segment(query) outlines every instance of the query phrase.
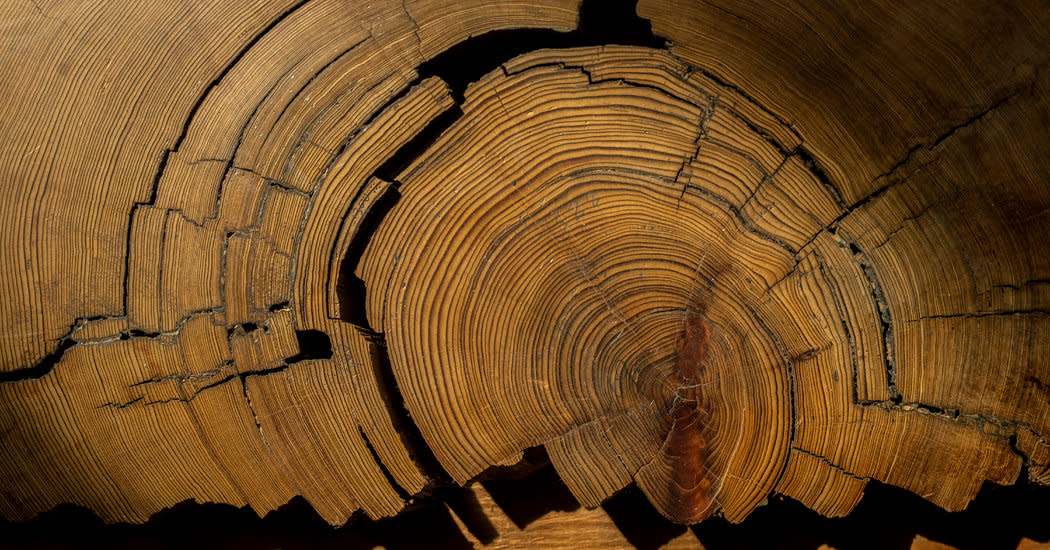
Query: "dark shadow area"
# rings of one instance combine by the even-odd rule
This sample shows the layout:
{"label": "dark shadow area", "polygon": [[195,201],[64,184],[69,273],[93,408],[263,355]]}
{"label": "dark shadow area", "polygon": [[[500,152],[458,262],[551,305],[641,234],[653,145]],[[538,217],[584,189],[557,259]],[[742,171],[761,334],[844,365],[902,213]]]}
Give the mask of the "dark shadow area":
{"label": "dark shadow area", "polygon": [[76,342],[70,337],[64,337],[58,344],[55,349],[44,357],[33,366],[9,371],[0,372],[0,383],[15,382],[38,379],[43,377],[49,374],[62,358],[65,352],[72,347]]}
{"label": "dark shadow area", "polygon": [[[470,548],[469,542],[452,517],[451,508],[473,536],[482,541],[494,542],[499,536],[474,494],[465,489],[443,488],[434,492],[431,500],[396,517],[374,522],[358,514],[348,525],[336,529],[324,522],[301,497],[260,519],[251,510],[222,505],[185,502],[157,514],[144,525],[105,525],[90,510],[64,504],[27,522],[0,521],[0,549],[69,549],[92,548],[137,549],[227,548],[252,550],[277,549],[362,549],[380,546],[390,549],[424,548]],[[690,528],[709,550],[784,548],[815,549],[825,543],[839,550],[909,548],[916,534],[965,550],[1003,550],[1015,548],[1023,536],[1038,541],[1050,541],[1050,488],[1022,484],[1005,487],[987,484],[965,512],[949,513],[907,491],[872,481],[860,505],[847,518],[827,519],[788,498],[775,498],[752,513],[745,521],[735,526],[718,517]],[[519,479],[491,480],[482,483],[502,511],[520,528],[554,511],[573,511],[580,507],[549,465]],[[686,527],[673,524],[659,516],[638,490],[631,486],[605,503],[602,507],[627,540],[640,549],[654,549],[685,532]]]}
{"label": "dark shadow area", "polygon": [[328,359],[332,357],[332,345],[330,337],[324,332],[317,330],[296,330],[295,334],[299,351],[297,355],[288,358],[284,361],[289,364],[312,359]]}
{"label": "dark shadow area", "polygon": [[461,521],[470,533],[483,544],[488,544],[495,540],[499,534],[484,510],[475,493],[469,489],[455,487],[443,489],[434,495],[437,500],[444,502]]}
{"label": "dark shadow area", "polygon": [[399,200],[401,195],[396,186],[388,187],[370,208],[363,218],[356,233],[349,243],[345,254],[340,264],[337,285],[337,291],[340,297],[340,315],[343,320],[352,324],[367,332],[373,332],[369,325],[366,312],[367,290],[363,280],[358,277],[355,271],[368,244],[371,237],[378,228],[380,222]]}
{"label": "dark shadow area", "polygon": [[[403,396],[398,389],[391,365],[385,340],[382,334],[372,333],[369,338],[370,363],[383,402],[386,406],[389,417],[403,444],[416,466],[429,480],[428,488],[423,491],[453,486],[451,478],[434,455],[405,405]],[[375,459],[378,464],[382,464],[377,455]]]}
{"label": "dark shadow area", "polygon": [[792,499],[776,497],[766,506],[758,508],[743,523],[732,525],[720,518],[714,518],[691,528],[707,549],[814,548],[826,543],[839,550],[909,548],[916,535],[966,550],[1013,550],[1024,537],[1044,542],[1050,539],[1050,487],[1039,487],[1024,483],[1006,487],[988,483],[965,511],[950,513],[906,490],[872,481],[868,485],[864,498],[848,516],[843,518],[825,518]]}
{"label": "dark shadow area", "polygon": [[381,546],[391,550],[430,547],[469,549],[471,545],[446,509],[440,506],[429,506],[409,511],[395,518],[377,521],[357,516],[343,528],[334,528],[321,519],[306,501],[298,497],[260,520],[251,510],[222,505],[185,502],[155,515],[144,525],[105,525],[92,512],[80,507],[63,505],[26,523],[0,522],[0,549],[91,549],[100,548],[156,550],[195,549],[291,550],[326,549],[355,550]]}
{"label": "dark shadow area", "polygon": [[[459,106],[454,106],[437,117],[425,126],[422,130],[403,145],[374,171],[375,176],[396,185],[400,184],[398,180],[401,174],[419,157],[428,150],[433,143],[463,114]],[[389,209],[392,204],[384,208]]]}
{"label": "dark shadow area", "polygon": [[601,507],[628,541],[640,550],[655,550],[686,531],[688,527],[670,522],[662,516],[650,505],[641,490],[632,484],[605,502]]}
{"label": "dark shadow area", "polygon": [[515,29],[494,31],[468,39],[452,47],[419,66],[418,72],[421,77],[438,76],[449,85],[457,102],[462,102],[464,92],[469,84],[499,68],[501,64],[522,54],[541,49],[581,47],[614,44],[661,48],[665,47],[665,39],[655,36],[648,21],[637,17],[635,0],[585,0],[581,4],[577,29],[566,33],[540,29]]}
{"label": "dark shadow area", "polygon": [[556,473],[553,466],[546,466],[520,479],[490,480],[482,482],[484,488],[503,512],[510,518],[519,529],[523,529],[534,521],[553,511],[570,511],[578,509],[580,505]]}

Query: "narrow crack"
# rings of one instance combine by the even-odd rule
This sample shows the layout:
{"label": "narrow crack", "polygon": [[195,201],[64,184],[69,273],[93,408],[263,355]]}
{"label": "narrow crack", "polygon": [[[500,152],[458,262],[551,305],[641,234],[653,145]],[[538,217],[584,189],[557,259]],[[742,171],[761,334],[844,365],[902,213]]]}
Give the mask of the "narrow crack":
{"label": "narrow crack", "polygon": [[[441,487],[446,487],[454,485],[451,477],[445,470],[430,448],[407,408],[403,396],[398,388],[387,350],[385,338],[381,333],[367,333],[370,360],[366,362],[372,369],[372,374],[376,382],[379,394],[387,409],[387,414],[403,446],[418,469],[428,480],[427,486],[422,491],[423,496]],[[377,463],[383,463],[376,457]]]}
{"label": "narrow crack", "polygon": [[[1021,94],[1022,90],[1015,90],[971,117],[952,127],[931,141],[928,145],[918,144],[911,147],[904,156],[896,162],[886,171],[873,178],[872,182],[884,182],[868,194],[849,205],[834,219],[814,233],[799,250],[804,249],[818,237],[820,233],[827,231],[834,232],[842,221],[847,217],[870,203],[886,194],[890,189],[903,182],[908,181],[906,177],[899,177],[897,172],[912,164],[914,159],[920,152],[933,153],[947,140],[965,128],[978,123],[990,114]],[[826,187],[833,186],[825,174],[818,177]],[[816,176],[818,171],[823,172],[814,161],[811,169]],[[919,165],[921,167],[933,161],[928,160]],[[840,194],[836,200],[842,204]],[[804,148],[799,147],[800,153]]]}
{"label": "narrow crack", "polygon": [[0,384],[7,383],[14,383],[42,378],[48,375],[61,361],[69,350],[77,346],[88,345],[103,345],[119,340],[126,340],[137,337],[155,338],[160,337],[177,337],[183,326],[195,316],[221,312],[223,308],[207,308],[191,312],[177,321],[174,328],[168,331],[156,332],[147,332],[135,329],[129,329],[105,338],[80,340],[73,337],[76,331],[88,322],[111,319],[124,319],[124,316],[98,316],[84,317],[76,319],[65,334],[59,338],[55,349],[31,366],[7,371],[0,372]]}
{"label": "narrow crack", "polygon": [[1045,316],[1050,315],[1050,310],[1042,309],[1022,309],[1020,310],[986,311],[968,312],[964,313],[946,314],[926,315],[913,319],[906,320],[905,322],[912,323],[925,320],[938,319],[966,319],[990,317],[1029,316]]}
{"label": "narrow crack", "polygon": [[835,464],[825,457],[821,455],[793,446],[791,448],[792,452],[796,452],[816,458],[834,470],[839,472],[857,481],[867,483],[871,478],[859,476]]}
{"label": "narrow crack", "polygon": [[882,179],[892,180],[899,170],[909,165],[915,155],[922,151],[931,152],[958,132],[978,122],[1016,97],[1023,91],[1019,89],[1015,89],[966,119],[952,126],[936,137],[928,144],[920,143],[912,146],[901,159],[896,162],[886,171],[873,178],[873,182]]}
{"label": "narrow crack", "polygon": [[835,232],[834,237],[840,241],[840,245],[848,248],[854,260],[861,268],[868,285],[872,298],[877,307],[879,318],[881,338],[886,367],[887,386],[891,401],[900,404],[901,396],[896,386],[897,379],[893,322],[889,304],[880,281],[869,258],[855,243],[846,241]]}
{"label": "narrow crack", "polygon": [[393,475],[381,459],[374,446],[369,439],[363,428],[359,424],[358,428],[359,434],[373,462],[377,465],[388,484],[395,492],[404,503],[410,503],[414,498],[398,483]]}
{"label": "narrow crack", "polygon": [[78,343],[70,337],[66,336],[59,340],[55,349],[46,355],[32,366],[8,371],[0,371],[0,384],[13,383],[43,378],[53,371],[54,367],[61,361],[65,353]]}

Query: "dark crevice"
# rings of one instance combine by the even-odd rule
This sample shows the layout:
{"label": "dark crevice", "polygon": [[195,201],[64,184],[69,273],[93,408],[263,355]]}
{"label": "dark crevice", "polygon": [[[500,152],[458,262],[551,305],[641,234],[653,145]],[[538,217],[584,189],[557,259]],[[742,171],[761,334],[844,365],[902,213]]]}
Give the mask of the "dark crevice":
{"label": "dark crevice", "polygon": [[51,372],[54,368],[62,359],[66,351],[75,345],[76,341],[69,337],[61,339],[55,349],[50,353],[45,356],[33,366],[10,371],[0,371],[0,383],[17,382],[42,378]]}
{"label": "dark crevice", "polygon": [[857,347],[853,334],[847,321],[846,308],[839,290],[832,277],[828,274],[822,261],[817,267],[823,280],[831,291],[831,298],[840,322],[842,331],[848,345],[852,373],[851,380],[852,402],[856,404],[860,403],[858,381],[860,374],[860,368]]}
{"label": "dark crevice", "polygon": [[810,174],[814,176],[831,197],[835,204],[841,208],[846,209],[847,205],[838,187],[832,183],[830,178],[817,160],[813,157],[811,153],[804,145],[800,145],[793,153],[800,158]]}
{"label": "dark crevice", "polygon": [[[206,390],[214,388],[236,379],[240,379],[242,383],[250,376],[263,376],[288,370],[288,364],[284,363],[274,367],[242,373],[234,373],[200,387],[187,396],[177,397],[154,401],[143,401],[145,397],[141,396],[124,403],[106,403],[96,408],[109,407],[120,409],[138,403],[144,406],[163,404],[177,401],[190,402]],[[172,379],[173,377],[152,379],[132,384],[128,387],[140,386],[146,384]],[[187,375],[181,375],[179,381],[180,385],[186,382]],[[232,362],[227,362],[226,366],[231,366]]]}
{"label": "dark crevice", "polygon": [[727,144],[718,140],[711,140],[711,142],[732,151],[736,154],[746,159],[756,167],[763,175],[761,179],[740,205],[739,210],[745,211],[749,205],[753,200],[758,202],[755,198],[760,190],[766,185],[774,181],[776,176],[791,157],[786,155],[777,167],[772,173],[767,173],[763,167],[749,155],[746,154],[741,151],[737,151]]}
{"label": "dark crevice", "polygon": [[124,403],[105,403],[101,405],[96,407],[96,409],[104,408],[109,407],[117,409],[122,409],[135,404],[143,401],[145,398],[144,396],[140,396]]}
{"label": "dark crevice", "polygon": [[374,175],[379,178],[391,182],[397,182],[405,169],[428,149],[438,139],[440,135],[462,116],[462,111],[457,106],[446,111],[431,121],[424,129],[403,145],[387,160],[375,170]]}
{"label": "dark crevice", "polygon": [[896,370],[894,333],[889,305],[873,267],[867,257],[854,243],[850,242],[849,248],[862,269],[865,277],[868,281],[872,297],[877,307],[882,338],[884,356],[886,363],[888,389],[891,401],[897,404],[901,403],[902,397],[896,386]]}
{"label": "dark crevice", "polygon": [[270,332],[270,317],[264,320],[262,325],[254,322],[250,322],[236,323],[230,326],[226,330],[227,336],[231,336],[236,333],[240,332],[245,334],[261,330],[264,334]]}
{"label": "dark crevice", "polygon": [[1033,375],[1030,375],[1025,378],[1025,382],[1026,382],[1032,385],[1041,392],[1050,395],[1050,383],[1045,382],[1039,378]]}
{"label": "dark crevice", "polygon": [[541,469],[550,466],[551,462],[545,447],[541,444],[522,450],[521,459],[515,463],[508,465],[494,465],[490,466],[480,473],[472,478],[471,482],[486,482],[492,480],[519,479],[529,476]]}
{"label": "dark crevice", "polygon": [[[142,406],[148,406],[164,404],[174,402],[191,402],[205,391],[220,386],[238,378],[243,381],[247,376],[258,375],[263,375],[286,370],[287,366],[283,364],[277,367],[245,373],[232,373],[213,381],[193,390],[191,394],[151,401],[145,401],[145,396],[140,396],[123,403],[105,403],[95,408],[108,407],[122,409],[132,405],[138,404]],[[219,369],[232,368],[232,361],[225,361],[218,369],[209,373],[183,374],[150,379],[131,384],[128,388],[170,380],[176,381],[181,391],[183,384],[192,383],[195,376],[207,376],[211,374],[216,374]]]}
{"label": "dark crevice", "polygon": [[843,475],[858,481],[865,482],[869,481],[870,478],[858,476],[836,464],[826,457],[822,455],[806,450],[796,446],[791,446],[791,452],[810,456],[820,461],[830,468],[838,472]]}
{"label": "dark crevice", "polygon": [[537,520],[554,511],[570,512],[581,508],[579,503],[551,465],[546,465],[520,478],[502,479],[494,479],[481,483],[485,490],[503,513],[520,529],[524,529]]}
{"label": "dark crevice", "polygon": [[[872,181],[877,181],[885,179],[888,180],[900,169],[911,162],[912,158],[917,152],[928,148],[920,144],[912,146],[903,157],[894,164],[885,172],[875,177]],[[857,203],[859,205],[878,195],[886,186],[886,184]]]}
{"label": "dark crevice", "polygon": [[110,319],[123,319],[123,316],[96,315],[79,318],[74,324],[75,328],[91,322],[102,321]]}
{"label": "dark crevice", "polygon": [[666,40],[654,35],[649,22],[637,16],[635,0],[584,0],[580,7],[578,24],[576,30],[566,33],[542,29],[519,29],[492,31],[463,41],[420,65],[417,70],[421,77],[438,76],[449,85],[457,102],[462,103],[465,91],[470,84],[500,67],[503,63],[520,55],[540,49],[569,48],[612,44],[629,45],[653,48],[665,48]]}
{"label": "dark crevice", "polygon": [[[744,125],[752,132],[760,137],[778,153],[782,157],[785,159],[795,156],[801,156],[800,146],[790,150],[768,131],[762,128],[732,107],[722,104],[718,102],[717,107],[725,112],[729,113],[736,121]],[[750,155],[744,151],[736,147],[732,143],[717,139],[711,139],[710,141],[731,150],[735,153],[746,158],[753,164],[764,172],[763,164],[757,161]],[[719,98],[715,98],[716,103]]]}
{"label": "dark crevice", "polygon": [[923,403],[924,404],[908,404],[904,407],[912,406],[917,410],[921,410],[928,413],[956,418],[960,415],[958,409],[946,409]]}
{"label": "dark crevice", "polygon": [[[317,330],[296,330],[295,334],[299,350],[299,353],[288,358],[284,361],[288,365],[294,364],[305,360],[322,359],[329,359],[333,356],[331,339],[325,332]],[[262,373],[264,371],[256,371],[254,374]]]}
{"label": "dark crevice", "polygon": [[717,203],[732,214],[738,221],[743,229],[781,248],[793,257],[798,251],[781,239],[754,226],[750,221],[749,217],[744,215],[738,208],[725,199],[703,188],[693,185],[688,185],[688,188],[710,200]]}
{"label": "dark crevice", "polygon": [[927,203],[918,211],[902,219],[897,227],[887,233],[883,239],[877,244],[872,247],[873,250],[881,248],[891,242],[897,233],[904,230],[913,222],[931,213],[933,209],[947,203],[956,201],[962,194],[960,191],[951,195],[946,195]]}
{"label": "dark crevice", "polygon": [[1042,285],[1050,285],[1050,279],[1032,279],[1016,284],[1003,283],[999,284],[994,284],[991,288],[995,289],[1002,288],[1006,288],[1014,290],[1020,290],[1029,286]]}
{"label": "dark crevice", "polygon": [[[366,297],[366,285],[354,272],[364,252],[383,219],[393,208],[400,198],[398,175],[425,151],[463,114],[458,106],[435,117],[422,131],[400,147],[373,172],[373,176],[392,183],[368,209],[350,240],[341,260],[336,283],[341,306],[340,318],[366,331],[371,332],[365,311]],[[373,113],[372,117],[359,128],[365,128],[392,105],[407,96],[425,77],[420,76]],[[343,153],[356,136],[356,132],[346,138],[333,157],[332,164]],[[352,206],[360,200],[365,188],[364,185],[348,203]],[[346,217],[340,222],[346,224]]]}
{"label": "dark crevice", "polygon": [[284,362],[273,367],[236,374],[243,382],[247,377],[258,376],[264,376],[281,372],[287,371],[290,365],[296,362],[289,359]]}
{"label": "dark crevice", "polygon": [[[231,374],[227,376],[207,384],[193,391],[193,393],[188,396],[144,403],[144,405],[151,405],[165,403],[173,401],[178,401],[189,402],[194,400],[198,396],[205,391],[219,386],[232,380],[238,376],[237,374]],[[233,364],[228,362],[228,366]]]}
{"label": "dark crevice", "polygon": [[366,331],[371,332],[366,313],[367,291],[364,281],[358,277],[355,271],[366,248],[384,218],[393,208],[399,200],[401,196],[397,186],[393,185],[384,191],[364,216],[354,236],[348,245],[340,266],[337,283],[337,291],[340,297],[340,318]]}
{"label": "dark crevice", "polygon": [[387,408],[387,412],[395,431],[399,434],[402,443],[416,466],[429,481],[428,487],[424,489],[424,496],[441,487],[449,487],[454,485],[451,477],[444,469],[430,448],[405,405],[403,397],[397,387],[397,383],[391,366],[384,338],[381,334],[371,333],[369,339],[370,364],[381,397]]}
{"label": "dark crevice", "polygon": [[[835,233],[839,225],[843,220],[854,212],[883,195],[892,187],[903,180],[894,180],[887,183],[876,189],[868,195],[862,198],[845,208],[841,213],[819,230],[814,233],[798,250],[804,250],[825,231]],[[800,146],[799,150],[803,149]],[[828,180],[829,185],[831,180]]]}
{"label": "dark crevice", "polygon": [[1018,95],[1019,91],[1014,91],[997,100],[987,107],[964,120],[953,125],[944,132],[933,139],[928,145],[920,144],[913,145],[900,160],[883,173],[875,177],[872,181],[877,181],[881,179],[893,179],[898,170],[910,164],[914,156],[921,151],[932,151],[945,141],[953,136],[958,132],[976,123]]}
{"label": "dark crevice", "polygon": [[681,61],[692,69],[721,87],[731,91],[737,94],[773,118],[779,124],[792,133],[799,142],[804,141],[794,128],[794,124],[789,123],[776,113],[766,107],[754,97],[741,88],[733,84],[714,73],[700,67]]}
{"label": "dark crevice", "polygon": [[1022,484],[1030,479],[1030,458],[1027,453],[1020,449],[1016,431],[1008,436],[1007,441],[1011,451],[1021,459],[1021,470],[1018,475],[1018,479]]}
{"label": "dark crevice", "polygon": [[921,316],[916,319],[907,322],[912,322],[935,319],[958,319],[992,317],[1025,316],[1045,316],[1050,315],[1050,310],[1038,309],[1025,309],[1023,310],[989,311],[982,311],[961,313],[928,315]]}
{"label": "dark crevice", "polygon": [[[399,175],[431,146],[452,124],[462,116],[462,112],[457,105],[431,120],[422,131],[401,146],[373,172],[374,177],[392,183],[368,209],[350,240],[341,260],[336,283],[340,301],[340,318],[370,332],[365,309],[367,291],[364,282],[356,275],[355,271],[366,248],[382,221],[400,199]],[[408,94],[425,77],[421,76],[417,81],[406,87],[373,115],[373,120],[389,107]],[[351,205],[359,201],[365,188],[362,187],[351,201]],[[339,154],[349,145],[352,135],[344,143]],[[341,223],[346,223],[345,217]]]}
{"label": "dark crevice", "polygon": [[239,330],[246,333],[255,331],[259,328],[257,324],[252,322],[246,322],[233,325],[227,329],[227,334],[231,335]]}
{"label": "dark crevice", "polygon": [[388,484],[403,502],[410,502],[412,497],[396,480],[379,456],[377,452],[364,430],[359,425],[358,429],[360,436],[373,461],[378,467]]}

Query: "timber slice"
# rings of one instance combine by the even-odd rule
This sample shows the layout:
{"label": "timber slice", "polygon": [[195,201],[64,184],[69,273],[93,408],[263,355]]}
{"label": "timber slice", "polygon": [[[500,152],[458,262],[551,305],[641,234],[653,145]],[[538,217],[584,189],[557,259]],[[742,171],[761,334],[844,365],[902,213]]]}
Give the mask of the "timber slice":
{"label": "timber slice", "polygon": [[[572,0],[494,3],[473,1],[308,2],[247,10],[232,1],[192,19],[162,3],[137,6],[113,28],[133,46],[112,51],[119,78],[91,68],[89,49],[30,54],[31,74],[58,91],[38,95],[39,82],[18,76],[3,109],[36,113],[1,150],[15,168],[17,198],[2,205],[5,223],[0,363],[0,514],[21,520],[65,502],[87,506],[107,521],[139,521],[184,499],[249,506],[262,515],[300,494],[334,525],[360,511],[375,519],[395,515],[438,488],[491,476],[541,445],[572,495],[591,508],[633,483],[671,521],[694,524],[717,513],[737,523],[773,494],[786,495],[829,517],[849,513],[871,479],[906,488],[949,510],[963,509],[986,481],[1050,483],[1050,215],[1046,12],[989,4],[957,11],[930,4],[873,7],[862,15],[835,5],[816,15],[796,5],[641,0],[636,8],[667,46],[564,43],[504,59],[463,89],[429,64],[456,45],[498,30],[532,27],[572,31],[580,7]],[[59,6],[61,20],[41,11],[16,15],[48,38],[91,26],[94,15]],[[993,51],[975,45],[971,28],[1015,28]],[[931,29],[927,24],[949,10],[959,22]],[[23,50],[0,47],[6,65]],[[245,17],[228,29],[226,9]],[[150,24],[178,28],[165,39]],[[894,39],[871,44],[887,28]],[[125,86],[113,96],[110,76]]]}
{"label": "timber slice", "polygon": [[[788,353],[754,308],[772,285],[793,269],[793,252],[777,233],[811,221],[788,215],[763,221],[748,216],[763,199],[750,194],[786,161],[729,107],[718,103],[719,90],[660,51],[612,47],[563,51],[542,51],[513,60],[468,89],[462,115],[418,161],[398,176],[400,199],[381,222],[360,263],[372,329],[385,333],[392,366],[408,410],[438,460],[457,482],[465,482],[492,464],[505,463],[526,447],[544,444],[555,466],[581,503],[593,506],[634,479],[663,514],[682,522],[696,522],[720,507],[740,518],[772,490],[789,452],[791,410]],[[744,150],[755,143],[766,164],[747,166],[752,172],[728,174],[703,188],[705,150]],[[823,199],[818,181],[796,163],[785,186],[799,186]],[[748,481],[723,485],[729,475]]]}

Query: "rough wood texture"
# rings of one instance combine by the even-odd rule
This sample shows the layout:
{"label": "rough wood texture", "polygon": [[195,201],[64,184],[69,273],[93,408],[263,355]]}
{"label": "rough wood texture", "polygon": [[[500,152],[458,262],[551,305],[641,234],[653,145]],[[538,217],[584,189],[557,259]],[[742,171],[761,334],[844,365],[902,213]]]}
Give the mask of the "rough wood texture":
{"label": "rough wood texture", "polygon": [[[1050,104],[1050,11],[1037,3],[954,2],[794,3],[640,0],[635,8],[564,0],[261,1],[98,3],[8,2],[0,10],[7,31],[0,36],[0,149],[7,200],[0,204],[0,515],[23,520],[66,501],[88,507],[107,521],[138,522],[184,499],[249,506],[262,515],[300,494],[329,522],[393,516],[442,487],[498,474],[542,446],[573,496],[590,509],[634,483],[663,516],[691,524],[717,514],[738,523],[772,494],[786,495],[827,516],[847,515],[872,479],[907,489],[949,510],[964,509],[985,481],[1050,483]],[[485,66],[485,51],[502,35],[514,54]]]}

